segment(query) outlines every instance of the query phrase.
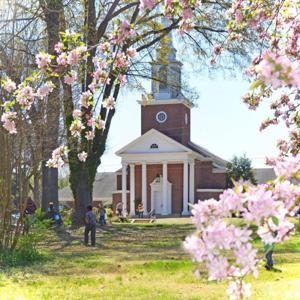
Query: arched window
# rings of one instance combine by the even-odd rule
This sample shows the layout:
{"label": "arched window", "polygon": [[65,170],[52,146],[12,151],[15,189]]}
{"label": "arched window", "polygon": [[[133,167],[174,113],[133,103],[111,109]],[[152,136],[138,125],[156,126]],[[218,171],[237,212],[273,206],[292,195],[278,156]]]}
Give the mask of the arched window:
{"label": "arched window", "polygon": [[158,145],[156,143],[152,143],[154,144],[151,144],[150,149],[158,149]]}

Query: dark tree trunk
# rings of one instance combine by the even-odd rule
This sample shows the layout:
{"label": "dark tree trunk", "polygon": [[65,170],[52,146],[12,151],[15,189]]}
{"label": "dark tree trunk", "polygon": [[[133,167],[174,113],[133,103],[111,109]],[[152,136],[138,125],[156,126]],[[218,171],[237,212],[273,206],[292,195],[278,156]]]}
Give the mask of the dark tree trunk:
{"label": "dark tree trunk", "polygon": [[[55,88],[48,98],[46,110],[47,117],[46,118],[45,134],[43,146],[43,155],[44,159],[42,167],[42,207],[43,211],[48,210],[49,202],[53,202],[55,207],[58,208],[58,170],[55,168],[46,168],[46,162],[51,156],[52,151],[58,147],[59,128],[60,106],[60,81],[58,78],[54,77],[49,79],[55,84]],[[48,36],[48,52],[53,55],[54,51],[54,47],[60,38],[59,34],[60,30],[60,15],[64,9],[61,0],[49,0],[41,3],[44,14]]]}
{"label": "dark tree trunk", "polygon": [[40,183],[41,175],[40,177],[41,172],[39,171],[38,170],[36,174],[35,172],[34,179],[33,194],[33,198],[35,202],[38,207],[41,207],[41,197],[40,193],[41,189]]}
{"label": "dark tree trunk", "polygon": [[47,211],[49,204],[49,202],[53,202],[54,206],[58,208],[58,170],[53,168],[49,168],[45,165],[45,161],[43,161],[42,172],[42,204],[41,206],[43,211]]}
{"label": "dark tree trunk", "polygon": [[86,209],[87,206],[92,204],[92,191],[91,186],[89,180],[89,172],[87,168],[81,168],[79,172],[78,171],[77,185],[75,190],[73,191],[76,196],[75,203],[75,210],[73,216],[73,222],[76,224],[83,224],[85,215]]}

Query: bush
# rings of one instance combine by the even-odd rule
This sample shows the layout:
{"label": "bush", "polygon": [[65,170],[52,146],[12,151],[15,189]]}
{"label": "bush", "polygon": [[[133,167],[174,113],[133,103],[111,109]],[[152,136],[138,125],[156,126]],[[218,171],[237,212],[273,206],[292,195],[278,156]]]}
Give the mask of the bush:
{"label": "bush", "polygon": [[23,266],[31,264],[42,259],[43,255],[37,250],[36,245],[38,240],[40,240],[40,234],[32,233],[23,236],[19,238],[18,244],[15,250],[9,251],[11,250],[5,250],[0,253],[0,267],[8,267]]}
{"label": "bush", "polygon": [[72,225],[72,209],[67,208],[63,208],[60,212],[62,220],[63,220],[63,224],[67,226],[70,225]]}

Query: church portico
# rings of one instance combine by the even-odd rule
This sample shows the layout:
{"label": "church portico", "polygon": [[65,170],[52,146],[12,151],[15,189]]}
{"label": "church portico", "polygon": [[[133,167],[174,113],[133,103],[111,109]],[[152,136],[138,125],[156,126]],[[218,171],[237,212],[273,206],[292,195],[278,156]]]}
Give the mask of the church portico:
{"label": "church portico", "polygon": [[[137,202],[143,203],[145,212],[155,210],[156,214],[163,215],[178,214],[185,215],[189,215],[189,203],[194,203],[194,179],[190,175],[194,173],[195,159],[195,155],[189,151],[184,152],[146,153],[123,153],[122,158],[122,176],[121,180],[122,186],[122,196],[123,208],[133,217],[136,213]],[[127,208],[127,193],[129,192],[130,204]]]}

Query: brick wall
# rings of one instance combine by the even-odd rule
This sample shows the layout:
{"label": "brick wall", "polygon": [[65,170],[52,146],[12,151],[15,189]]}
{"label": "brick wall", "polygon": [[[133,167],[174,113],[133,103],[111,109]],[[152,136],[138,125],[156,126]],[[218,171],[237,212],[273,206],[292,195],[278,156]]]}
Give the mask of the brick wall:
{"label": "brick wall", "polygon": [[[161,132],[183,144],[187,145],[190,140],[190,109],[183,104],[169,104],[167,105],[151,105],[141,106],[141,133],[142,135],[148,131],[153,128]],[[156,121],[156,114],[160,111],[164,111],[167,115],[167,119],[165,123],[160,123]],[[187,115],[187,123],[186,125],[185,118],[186,113]]]}
{"label": "brick wall", "polygon": [[211,161],[205,162],[197,160],[196,160],[195,165],[195,189],[203,188],[210,189],[222,189],[226,188],[227,184],[227,174],[225,173],[213,173],[213,166]]}

